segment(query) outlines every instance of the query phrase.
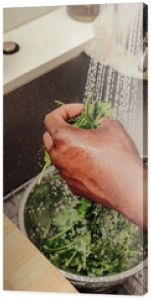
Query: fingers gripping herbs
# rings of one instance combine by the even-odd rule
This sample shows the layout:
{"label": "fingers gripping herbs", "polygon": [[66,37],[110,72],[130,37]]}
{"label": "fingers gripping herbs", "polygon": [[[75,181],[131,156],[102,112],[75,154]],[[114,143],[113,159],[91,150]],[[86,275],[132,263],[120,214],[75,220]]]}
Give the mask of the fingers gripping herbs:
{"label": "fingers gripping herbs", "polygon": [[[85,105],[85,109],[80,116],[79,116],[68,121],[71,124],[77,127],[82,128],[88,129],[92,129],[96,128],[100,126],[100,121],[102,117],[112,117],[113,111],[113,110],[110,104],[102,101],[98,101],[94,102],[91,97],[87,97],[86,103]],[[40,184],[43,177],[47,168],[50,167],[51,163],[51,159],[49,155],[45,149],[44,154],[44,166],[39,176],[38,181],[37,183]],[[63,105],[64,103],[60,100],[55,100],[55,103],[58,105]]]}
{"label": "fingers gripping herbs", "polygon": [[100,101],[93,102],[91,97],[88,97],[86,101],[85,108],[85,109],[81,115],[77,117],[70,120],[69,123],[81,128],[90,129],[94,129],[100,126],[100,122],[101,118],[106,117],[112,117],[113,111],[113,110],[110,104],[106,102]]}

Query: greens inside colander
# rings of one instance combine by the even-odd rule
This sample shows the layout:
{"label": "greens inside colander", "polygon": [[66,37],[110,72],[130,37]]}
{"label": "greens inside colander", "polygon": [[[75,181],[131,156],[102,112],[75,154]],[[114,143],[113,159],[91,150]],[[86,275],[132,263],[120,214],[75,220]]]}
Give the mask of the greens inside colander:
{"label": "greens inside colander", "polygon": [[92,276],[111,275],[127,270],[138,264],[146,255],[146,234],[135,225],[126,220],[121,214],[100,204],[95,204],[82,197],[77,197],[73,195],[64,181],[60,176],[56,170],[53,174],[45,176],[40,185],[36,185],[34,189],[31,193],[26,203],[25,210],[25,226],[30,239],[50,261],[60,268],[75,274]]}
{"label": "greens inside colander", "polygon": [[[45,175],[45,170],[51,163],[50,157],[45,152],[45,165],[38,179],[38,183],[30,194],[25,207],[25,226],[30,239],[51,262],[61,269],[68,271],[75,274],[93,276],[112,275],[129,269],[138,264],[147,254],[147,235],[135,225],[126,220],[121,214],[100,204],[95,204],[83,197],[78,197],[73,195],[65,182],[56,170]],[[97,128],[101,117],[112,117],[112,110],[110,105],[101,101],[94,102],[89,97],[86,102],[86,110],[79,116],[69,121],[75,126],[88,129]]]}

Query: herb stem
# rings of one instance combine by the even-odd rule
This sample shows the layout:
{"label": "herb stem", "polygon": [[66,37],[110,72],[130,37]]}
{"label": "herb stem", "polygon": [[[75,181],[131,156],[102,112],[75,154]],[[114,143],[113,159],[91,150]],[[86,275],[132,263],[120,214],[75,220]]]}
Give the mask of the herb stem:
{"label": "herb stem", "polygon": [[56,239],[61,236],[72,228],[72,227],[67,228],[69,229],[64,230],[52,237],[53,238],[48,239],[48,242],[50,242],[54,240],[55,239]]}
{"label": "herb stem", "polygon": [[43,237],[41,237],[45,239],[49,231],[51,223],[50,219],[48,223],[48,224],[43,234]]}
{"label": "herb stem", "polygon": [[69,248],[75,244],[76,243],[70,243],[66,245],[61,247],[55,248],[49,248],[50,251],[54,251],[65,250],[68,248]]}
{"label": "herb stem", "polygon": [[38,178],[37,185],[40,185],[42,179],[45,173],[47,167],[47,163],[46,162]]}
{"label": "herb stem", "polygon": [[77,253],[77,250],[75,250],[70,258],[66,261],[65,266],[68,267]]}

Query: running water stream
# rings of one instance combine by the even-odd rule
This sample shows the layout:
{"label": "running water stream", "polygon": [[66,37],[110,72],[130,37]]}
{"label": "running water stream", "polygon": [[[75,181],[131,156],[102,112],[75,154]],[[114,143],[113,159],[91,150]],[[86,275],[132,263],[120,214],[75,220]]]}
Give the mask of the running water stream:
{"label": "running water stream", "polygon": [[[86,51],[92,58],[91,59],[88,71],[84,99],[87,95],[91,95],[95,101],[102,100],[111,103],[114,109],[114,117],[121,121],[138,146],[141,155],[143,155],[143,73],[139,73],[137,68],[139,59],[143,52],[143,4],[141,3],[127,4],[107,4],[102,10],[94,25],[96,36]],[[125,26],[123,26],[123,22],[125,19]]]}

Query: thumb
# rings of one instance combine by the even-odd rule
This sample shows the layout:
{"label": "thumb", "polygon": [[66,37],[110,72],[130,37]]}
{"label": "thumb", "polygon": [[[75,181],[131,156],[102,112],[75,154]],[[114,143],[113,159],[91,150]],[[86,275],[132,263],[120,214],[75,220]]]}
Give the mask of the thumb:
{"label": "thumb", "polygon": [[75,104],[67,104],[60,107],[45,116],[45,118],[44,123],[47,130],[53,138],[55,136],[59,129],[67,125],[66,122],[68,120],[81,114],[84,109],[84,104],[77,103]]}

